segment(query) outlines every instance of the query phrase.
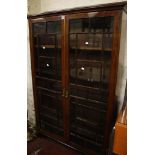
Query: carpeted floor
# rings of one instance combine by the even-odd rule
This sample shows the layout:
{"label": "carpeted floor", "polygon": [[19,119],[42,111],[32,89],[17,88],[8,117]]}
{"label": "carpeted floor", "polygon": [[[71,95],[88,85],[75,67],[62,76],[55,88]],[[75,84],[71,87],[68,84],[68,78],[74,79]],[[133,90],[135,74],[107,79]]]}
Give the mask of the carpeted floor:
{"label": "carpeted floor", "polygon": [[28,141],[27,150],[27,155],[83,155],[78,152],[62,145],[62,144],[57,143],[54,141],[47,139],[49,138],[42,137],[38,137],[40,138],[37,138],[29,142]]}

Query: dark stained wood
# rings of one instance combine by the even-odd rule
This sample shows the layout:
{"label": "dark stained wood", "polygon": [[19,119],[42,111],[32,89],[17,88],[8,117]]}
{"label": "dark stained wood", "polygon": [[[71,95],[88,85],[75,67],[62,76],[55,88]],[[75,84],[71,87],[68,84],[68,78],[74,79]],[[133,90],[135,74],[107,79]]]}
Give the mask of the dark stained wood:
{"label": "dark stained wood", "polygon": [[46,22],[46,19],[43,17],[39,17],[41,18],[37,18],[31,19],[32,24],[33,23]]}
{"label": "dark stained wood", "polygon": [[65,123],[64,124],[65,140],[67,142],[69,142],[69,100],[68,96],[66,96],[69,92],[69,88],[68,88],[69,83],[68,79],[69,80],[68,61],[69,61],[68,58],[68,20],[67,16],[63,16],[64,20],[63,26],[64,34],[64,41],[63,45],[64,53],[64,62],[63,66],[64,64],[63,72],[65,83],[65,94],[64,99],[65,97],[64,108],[64,119]]}
{"label": "dark stained wood", "polygon": [[[104,123],[100,125],[100,130],[103,129],[103,135],[104,139],[103,143],[99,143],[101,151],[100,154],[107,154],[109,139],[110,132],[112,125],[115,104],[115,91],[117,79],[118,59],[119,54],[120,34],[120,23],[123,9],[127,2],[122,2],[118,3],[103,5],[72,9],[46,13],[41,14],[33,16],[28,16],[29,20],[30,36],[31,64],[32,72],[34,99],[36,113],[37,131],[49,137],[74,147],[84,152],[88,155],[92,155],[99,154],[89,147],[84,147],[89,144],[86,143],[93,140],[88,139],[91,138],[90,133],[88,126],[92,124],[92,130],[94,126],[95,133],[98,129],[93,121],[95,120],[97,125],[97,117],[99,114],[102,118],[98,119]],[[102,86],[98,87],[98,83],[96,81],[96,88],[92,85],[86,85],[87,83],[81,80],[80,82],[75,84],[71,83],[70,74],[70,70],[72,66],[70,66],[69,39],[69,22],[71,19],[88,18],[88,12],[97,12],[95,17],[105,17],[114,16],[114,22],[113,43],[112,48],[98,50],[98,48],[94,47],[91,50],[85,47],[83,48],[81,47],[77,50],[82,50],[86,52],[88,51],[101,53],[106,51],[110,53],[111,58],[111,62],[108,92],[107,90],[107,86],[108,85],[104,84],[105,88],[103,90]],[[33,44],[32,28],[32,24],[36,23],[52,21],[61,20],[61,46],[57,47],[61,50],[61,79],[54,79],[50,79],[50,77],[39,77],[42,75],[36,75],[37,68],[35,67],[36,61],[34,48],[40,48],[44,46],[47,48],[54,49],[54,45],[50,44],[51,41],[49,39],[49,44],[46,43],[48,42],[47,38],[43,39],[43,44]],[[52,94],[53,93],[58,93],[63,96],[61,98],[62,102],[63,124],[64,136],[59,136],[52,132],[46,131],[40,128],[39,113],[39,100],[39,95],[37,95],[37,88]],[[78,143],[71,141],[71,133],[75,131],[73,131],[75,125],[81,125],[84,121],[87,126],[87,131],[85,136],[81,136],[85,144],[81,146]],[[89,60],[85,57],[82,58],[84,59],[78,58],[78,63],[75,64],[77,68],[79,63],[93,66],[97,68],[101,68],[103,59],[101,58],[99,59]],[[79,122],[71,123],[71,118],[77,119],[77,117],[71,117],[77,112],[83,111],[87,109],[86,115],[90,117],[89,119],[82,120],[82,117],[78,116]],[[47,53],[39,56],[42,60],[44,57],[44,61],[50,64],[53,60],[52,56]],[[52,86],[55,80],[55,83],[59,83],[61,87],[59,91],[50,89],[50,83]],[[85,97],[87,90],[92,94],[89,98]],[[76,88],[81,93],[77,94],[73,93]],[[94,140],[94,148],[96,144],[98,142]],[[36,34],[36,38],[40,35]],[[48,110],[52,113],[52,109]],[[78,43],[75,49],[70,50],[76,50]],[[51,33],[50,35],[56,35]],[[78,132],[82,134],[82,131]],[[81,108],[76,108],[79,106]],[[86,135],[88,138],[85,138]],[[76,39],[78,38],[76,35]],[[100,83],[101,86],[101,80]]]}
{"label": "dark stained wood", "polygon": [[[115,16],[119,11],[120,13],[120,10],[114,11],[99,11],[98,13],[98,9],[97,11],[94,11],[95,17],[111,16]],[[89,13],[94,13],[92,11],[88,13],[83,13],[73,14],[69,15],[69,19],[73,19],[84,18],[88,18],[89,17]]]}
{"label": "dark stained wood", "polygon": [[56,21],[61,20],[61,16],[54,16],[50,17],[45,17],[46,21]]}
{"label": "dark stained wood", "polygon": [[119,12],[119,13],[115,15],[114,28],[113,46],[112,53],[112,62],[111,66],[110,79],[109,78],[110,83],[109,90],[110,90],[108,100],[108,105],[106,117],[106,127],[104,133],[105,140],[104,143],[104,149],[105,151],[108,147],[109,139],[109,135],[112,128],[112,124],[111,123],[113,119],[114,111],[115,96],[115,91],[117,79],[118,62],[119,53],[120,39],[120,24],[121,12]]}

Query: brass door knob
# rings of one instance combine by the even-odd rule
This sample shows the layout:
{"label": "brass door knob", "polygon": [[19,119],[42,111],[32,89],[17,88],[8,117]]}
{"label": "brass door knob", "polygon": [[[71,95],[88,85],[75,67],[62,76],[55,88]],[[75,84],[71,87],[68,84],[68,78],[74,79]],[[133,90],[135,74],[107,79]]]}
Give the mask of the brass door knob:
{"label": "brass door knob", "polygon": [[69,92],[68,94],[68,89],[65,94],[65,98],[68,98]]}
{"label": "brass door knob", "polygon": [[65,89],[63,89],[62,92],[62,97],[65,97]]}

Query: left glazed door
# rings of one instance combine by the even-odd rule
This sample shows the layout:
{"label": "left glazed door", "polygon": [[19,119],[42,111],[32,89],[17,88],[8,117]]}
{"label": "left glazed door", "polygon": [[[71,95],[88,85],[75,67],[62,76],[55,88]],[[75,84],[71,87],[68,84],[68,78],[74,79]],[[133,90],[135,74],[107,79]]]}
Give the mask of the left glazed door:
{"label": "left glazed door", "polygon": [[49,136],[54,136],[63,137],[64,135],[64,128],[63,109],[62,86],[63,88],[62,65],[62,31],[63,27],[62,26],[63,20],[61,20],[61,17],[56,17],[52,18],[48,18],[38,19],[32,21],[32,34],[33,54],[32,54],[34,58],[32,63],[35,63],[33,64],[34,70],[33,78],[35,85],[36,101],[37,107],[36,105],[37,113],[37,122],[39,131],[43,132]]}

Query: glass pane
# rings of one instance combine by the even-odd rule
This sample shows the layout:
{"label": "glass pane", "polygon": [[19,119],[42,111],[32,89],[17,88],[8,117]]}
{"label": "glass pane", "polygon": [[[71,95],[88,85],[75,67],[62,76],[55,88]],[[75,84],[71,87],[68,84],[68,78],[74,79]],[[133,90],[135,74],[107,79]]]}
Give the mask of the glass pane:
{"label": "glass pane", "polygon": [[34,35],[44,33],[46,32],[46,23],[45,22],[41,22],[39,23],[34,23],[33,26],[33,33]]}
{"label": "glass pane", "polygon": [[103,49],[107,48],[111,49],[112,47],[112,40],[113,34],[112,36],[113,30],[113,17],[91,17],[93,18],[77,19],[70,20],[70,47],[73,48],[77,47],[78,48],[94,48]]}
{"label": "glass pane", "polygon": [[94,49],[102,50],[102,39],[103,35],[101,34],[80,34],[76,33],[78,34],[71,34],[70,37],[70,46],[71,48],[86,49],[90,49],[94,50],[92,49],[96,50]]}
{"label": "glass pane", "polygon": [[113,32],[113,17],[94,17],[90,18],[86,18],[78,19],[74,19],[70,20],[70,33],[79,33],[94,32],[98,32],[102,33]]}
{"label": "glass pane", "polygon": [[[38,34],[34,36],[34,47],[35,53],[34,51],[36,63],[35,61],[36,69],[36,83],[38,90],[38,92],[39,112],[40,128],[43,130],[62,136],[63,136],[64,132],[63,125],[63,116],[62,99],[61,95],[62,89],[61,68],[61,31],[60,26],[61,28],[61,22],[48,22],[47,25],[47,31],[38,31],[40,32],[44,32]],[[47,32],[54,32],[55,33],[48,33]]]}
{"label": "glass pane", "polygon": [[111,64],[112,41],[113,35],[113,17],[95,17],[81,19],[76,19],[70,20],[69,31],[69,57],[70,63],[70,90],[71,120],[71,140],[84,146],[99,151],[103,143],[104,138],[103,136],[105,115],[106,107],[107,109],[109,79]]}
{"label": "glass pane", "polygon": [[51,132],[53,132],[62,136],[63,134],[63,116],[62,107],[62,103],[61,99],[60,94],[56,93],[52,93],[44,90],[43,89],[39,89],[38,91],[39,103],[39,107],[40,127],[45,130]]}
{"label": "glass pane", "polygon": [[[102,101],[106,99],[107,99],[108,90],[109,78],[110,69],[111,59],[111,53],[106,51],[102,52],[96,51],[88,51],[78,50],[78,51],[70,49],[70,79],[71,83],[75,84],[76,86],[73,88],[76,89],[76,95],[83,97],[90,98],[98,101]],[[105,95],[105,99],[104,97]]]}
{"label": "glass pane", "polygon": [[89,22],[90,21],[86,18],[87,19],[78,19],[70,20],[70,33],[77,33],[84,32],[88,32]]}
{"label": "glass pane", "polygon": [[47,22],[47,33],[60,33],[61,29],[61,25],[60,22],[62,21],[50,21],[52,22]]}
{"label": "glass pane", "polygon": [[93,18],[89,18],[90,22],[90,32],[94,32],[107,33],[112,33],[113,31],[113,17],[95,17]]}
{"label": "glass pane", "polygon": [[[43,34],[37,35],[36,39],[35,40],[36,43],[35,44],[36,55],[37,63],[36,61],[37,71],[37,75],[52,79],[59,80],[61,80],[61,32],[60,30],[62,29],[57,29],[57,33],[58,32],[60,33],[50,34],[45,33]],[[59,28],[61,25],[61,23],[56,21],[57,22],[50,22],[47,24],[52,23],[56,23],[56,24]],[[56,31],[55,27],[51,27],[53,26],[53,24],[50,28],[51,31]]]}

